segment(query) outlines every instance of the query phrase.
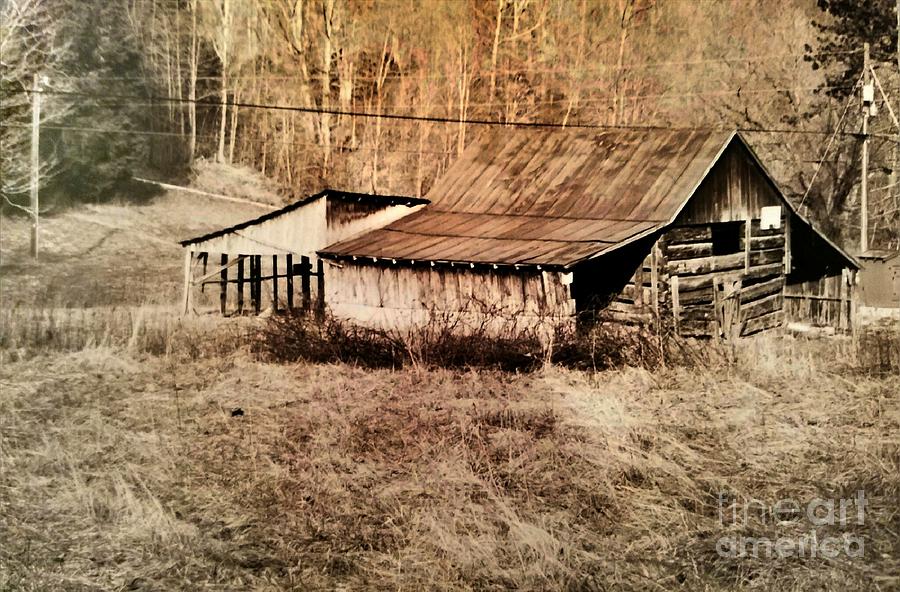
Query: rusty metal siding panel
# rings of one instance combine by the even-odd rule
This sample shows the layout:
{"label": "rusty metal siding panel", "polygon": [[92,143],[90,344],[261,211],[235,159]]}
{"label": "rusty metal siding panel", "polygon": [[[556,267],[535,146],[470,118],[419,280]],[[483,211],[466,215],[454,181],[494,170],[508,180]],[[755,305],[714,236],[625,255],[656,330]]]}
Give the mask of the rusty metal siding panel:
{"label": "rusty metal siding panel", "polygon": [[865,306],[884,308],[900,308],[900,257],[888,255],[879,257],[862,256],[863,266],[859,273],[860,297],[860,303]]}

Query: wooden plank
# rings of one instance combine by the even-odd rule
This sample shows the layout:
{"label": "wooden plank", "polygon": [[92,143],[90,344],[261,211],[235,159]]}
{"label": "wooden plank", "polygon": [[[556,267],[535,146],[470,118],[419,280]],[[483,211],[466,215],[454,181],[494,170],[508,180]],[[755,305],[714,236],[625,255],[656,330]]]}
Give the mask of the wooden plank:
{"label": "wooden plank", "polygon": [[692,337],[710,337],[716,333],[716,325],[715,321],[710,321],[700,320],[698,321],[686,321],[680,324],[679,334],[683,336]]}
{"label": "wooden plank", "polygon": [[773,312],[777,310],[781,310],[783,306],[783,301],[780,294],[774,294],[749,303],[744,303],[741,312],[741,320],[747,320]]}
{"label": "wooden plank", "polygon": [[251,274],[251,284],[252,304],[254,313],[258,315],[261,310],[261,282],[260,278],[261,274],[261,255],[253,255],[251,258],[252,263]]}
{"label": "wooden plank", "polygon": [[822,296],[814,294],[803,294],[785,293],[783,297],[787,299],[800,300],[818,301],[829,302],[841,302],[839,297]]}
{"label": "wooden plank", "polygon": [[237,265],[237,311],[239,314],[243,313],[244,302],[245,264],[246,255],[239,255],[239,259]]}
{"label": "wooden plank", "polygon": [[752,250],[760,250],[785,247],[785,237],[781,235],[774,236],[759,237],[753,236],[751,238],[750,245]]}
{"label": "wooden plank", "polygon": [[752,244],[751,223],[749,220],[744,222],[744,237],[743,244],[741,245],[744,250],[744,263],[745,271],[749,269],[751,264],[750,259],[750,253]]}
{"label": "wooden plank", "polygon": [[642,313],[635,310],[624,311],[612,310],[607,308],[600,313],[601,319],[634,324],[649,324],[652,320],[652,315],[647,312]]}
{"label": "wooden plank", "polygon": [[272,281],[272,300],[273,312],[278,312],[278,264],[278,256],[273,254],[272,259],[273,272],[271,277]]}
{"label": "wooden plank", "polygon": [[744,287],[741,294],[742,302],[750,302],[758,298],[781,292],[784,286],[785,281],[783,275],[773,279]]}
{"label": "wooden plank", "polygon": [[714,293],[712,287],[706,287],[694,290],[684,290],[679,293],[679,302],[684,305],[706,303],[712,303],[714,299]]}
{"label": "wooden plank", "polygon": [[697,242],[695,243],[673,244],[668,245],[666,253],[669,261],[675,260],[692,259],[703,257],[708,257],[712,256],[712,251],[713,247],[711,242]]}
{"label": "wooden plank", "polygon": [[782,264],[784,260],[785,254],[782,248],[757,251],[750,251],[749,258],[750,266],[773,264],[774,263]]}
{"label": "wooden plank", "polygon": [[754,334],[764,330],[775,328],[783,324],[784,314],[782,310],[777,311],[757,317],[747,321],[743,326],[742,335],[746,336]]}
{"label": "wooden plank", "polygon": [[[209,252],[203,252],[198,255],[202,262],[202,273],[204,277],[207,273]],[[201,292],[205,292],[205,284],[201,282]]]}
{"label": "wooden plank", "polygon": [[311,290],[310,279],[311,268],[309,256],[301,256],[301,301],[303,312],[308,313],[311,309]]}
{"label": "wooden plank", "polygon": [[715,271],[726,271],[740,269],[744,264],[744,253],[733,253],[733,254],[675,261],[671,261],[667,264],[667,268],[670,273],[676,274],[681,276],[700,275],[709,273]]}
{"label": "wooden plank", "polygon": [[228,272],[228,254],[222,253],[220,259],[220,263],[222,267],[220,274],[221,281],[220,282],[220,312],[223,316],[226,314],[227,304],[227,294]]}
{"label": "wooden plank", "polygon": [[324,271],[323,261],[321,259],[317,259],[316,275],[317,281],[317,303],[316,310],[317,316],[321,321],[324,317],[325,307],[325,294]]}
{"label": "wooden plank", "polygon": [[289,311],[293,311],[294,305],[294,294],[293,279],[294,275],[293,258],[293,254],[286,254],[286,285],[287,307]]}
{"label": "wooden plank", "polygon": [[680,322],[680,312],[679,289],[680,280],[678,275],[673,275],[670,280],[670,288],[672,303],[672,310],[675,334],[679,334]]}
{"label": "wooden plank", "polygon": [[784,230],[783,245],[785,250],[784,263],[785,274],[790,274],[792,270],[791,236],[791,216],[789,215],[786,219],[784,225]]}
{"label": "wooden plank", "polygon": [[182,314],[186,314],[189,312],[191,301],[192,275],[193,251],[186,249],[185,251],[183,273],[183,310]]}
{"label": "wooden plank", "polygon": [[699,226],[690,226],[674,227],[665,233],[667,242],[669,246],[680,243],[708,242],[712,240],[712,232],[709,225],[701,225]]}
{"label": "wooden plank", "polygon": [[726,272],[719,271],[703,275],[684,277],[681,281],[681,287],[685,290],[692,290],[712,286],[714,277],[719,277],[730,280],[744,279],[745,281],[761,279],[781,274],[784,270],[781,264],[772,264],[752,267],[746,273],[742,270]]}
{"label": "wooden plank", "polygon": [[685,306],[684,304],[681,308],[681,318],[682,322],[704,321],[713,321],[716,319],[714,307],[712,303],[707,304]]}

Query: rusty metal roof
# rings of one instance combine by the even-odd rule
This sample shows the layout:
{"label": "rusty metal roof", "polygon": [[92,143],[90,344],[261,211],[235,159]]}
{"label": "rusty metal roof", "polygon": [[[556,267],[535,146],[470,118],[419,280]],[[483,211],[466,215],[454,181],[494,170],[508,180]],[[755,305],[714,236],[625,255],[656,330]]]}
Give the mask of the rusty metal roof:
{"label": "rusty metal roof", "polygon": [[566,266],[602,253],[646,235],[671,222],[695,190],[735,134],[721,131],[672,130],[611,131],[508,129],[496,130],[468,148],[427,194],[431,206],[378,230],[330,246],[319,253],[327,257],[373,257],[393,259],[559,266]]}

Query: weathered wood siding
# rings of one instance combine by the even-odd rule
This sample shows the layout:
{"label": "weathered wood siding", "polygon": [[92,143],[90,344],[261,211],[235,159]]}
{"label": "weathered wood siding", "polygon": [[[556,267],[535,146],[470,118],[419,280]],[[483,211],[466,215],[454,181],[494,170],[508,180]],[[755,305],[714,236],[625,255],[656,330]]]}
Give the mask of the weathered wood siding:
{"label": "weathered wood siding", "polygon": [[326,206],[327,242],[316,249],[318,250],[335,243],[387,225],[423,208],[425,206],[388,205],[329,198]]}
{"label": "weathered wood siding", "polygon": [[839,273],[802,281],[795,281],[788,284],[785,290],[785,313],[787,320],[822,327],[832,327],[844,331],[850,331],[855,315],[855,272],[848,269]]}
{"label": "weathered wood siding", "polygon": [[298,255],[315,256],[315,251],[327,245],[328,236],[326,222],[326,198],[321,198],[282,215],[224,235],[190,245],[190,250],[197,252],[237,254],[255,254],[266,255],[292,253]]}
{"label": "weathered wood siding", "polygon": [[790,271],[786,279],[785,298],[785,314],[788,321],[817,326],[832,327],[844,331],[852,329],[855,320],[857,291],[856,280],[856,270],[848,267],[845,259],[805,223],[792,215],[791,236],[792,253]]}
{"label": "weathered wood siding", "polygon": [[675,220],[675,225],[706,224],[716,222],[740,222],[750,219],[759,219],[761,207],[778,206],[782,203],[775,188],[767,177],[759,168],[753,157],[740,142],[732,142],[725,151],[717,163],[697,189],[693,196]]}
{"label": "weathered wood siding", "polygon": [[431,322],[447,322],[461,332],[488,325],[491,333],[544,325],[549,326],[571,323],[576,307],[570,296],[569,284],[572,274],[531,269],[495,269],[479,267],[419,264],[408,265],[359,260],[325,264],[326,304],[336,317],[370,325],[403,329]]}
{"label": "weathered wood siding", "polygon": [[375,228],[379,228],[415,211],[422,206],[410,207],[403,205],[385,205],[356,202],[328,196],[311,202],[277,217],[219,237],[190,245],[190,250],[195,252],[269,255],[291,253],[298,256],[307,256],[315,260],[317,251],[336,242]]}

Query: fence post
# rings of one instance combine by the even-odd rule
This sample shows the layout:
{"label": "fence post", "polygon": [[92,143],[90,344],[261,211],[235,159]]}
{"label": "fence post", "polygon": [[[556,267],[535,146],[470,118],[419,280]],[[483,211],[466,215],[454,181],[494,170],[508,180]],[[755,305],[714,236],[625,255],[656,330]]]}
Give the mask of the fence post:
{"label": "fence post", "polygon": [[273,312],[278,312],[278,256],[273,254],[272,259],[272,280],[273,290],[272,295],[273,305]]}
{"label": "fence post", "polygon": [[324,267],[322,259],[317,259],[317,269],[316,274],[317,280],[317,298],[316,313],[317,319],[321,321],[324,319],[325,305],[325,296]]}
{"label": "fence post", "polygon": [[226,266],[228,262],[228,255],[224,253],[221,255],[220,262],[223,268],[220,274],[221,281],[220,282],[220,311],[222,315],[226,315],[227,301],[227,292],[228,270]]}
{"label": "fence post", "polygon": [[310,276],[311,270],[310,259],[306,256],[301,256],[301,279],[302,301],[302,309],[305,314],[309,312],[311,307],[311,295]]}
{"label": "fence post", "polygon": [[247,258],[243,255],[239,255],[239,260],[237,264],[237,311],[239,314],[243,313],[244,299],[244,259]]}
{"label": "fence post", "polygon": [[253,303],[254,309],[254,313],[258,315],[261,310],[261,267],[262,255],[253,255],[254,265],[253,283],[254,293],[254,299]]}
{"label": "fence post", "polygon": [[287,305],[288,311],[293,311],[293,259],[292,254],[286,254],[286,285]]}

